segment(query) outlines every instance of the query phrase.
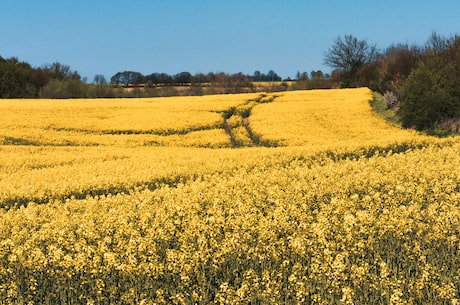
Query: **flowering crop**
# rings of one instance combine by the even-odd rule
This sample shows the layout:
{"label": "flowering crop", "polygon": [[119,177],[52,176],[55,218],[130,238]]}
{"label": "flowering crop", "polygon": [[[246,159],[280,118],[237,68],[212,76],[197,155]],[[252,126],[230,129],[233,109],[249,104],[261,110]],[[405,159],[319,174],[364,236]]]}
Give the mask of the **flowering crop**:
{"label": "flowering crop", "polygon": [[277,141],[288,145],[311,146],[321,150],[342,147],[349,149],[372,145],[382,145],[397,142],[413,141],[417,139],[422,140],[422,136],[413,131],[403,130],[388,124],[371,111],[369,102],[372,98],[371,91],[366,88],[354,89],[318,90],[285,92],[274,103],[264,104],[255,107],[251,119],[251,125],[253,130],[265,139]]}
{"label": "flowering crop", "polygon": [[[33,101],[24,101],[22,111],[14,102],[0,101],[0,111],[16,112],[15,117],[0,123],[0,204],[0,304],[438,304],[459,304],[460,294],[460,143],[459,138],[437,139],[390,126],[372,112],[366,102],[370,98],[368,89],[344,90],[286,92],[275,98],[252,95],[235,95],[177,99],[193,116],[203,114],[202,120],[175,123],[175,118],[186,118],[185,110],[173,110],[175,99],[112,101],[62,101],[89,117],[67,123],[63,118],[47,117],[47,111],[64,111],[61,102],[36,101],[46,106],[46,111],[26,112]],[[111,130],[151,131],[163,128],[135,120],[165,116],[167,134],[101,132]],[[112,122],[102,122],[96,119],[114,106],[123,108]],[[154,111],[147,105],[165,102]],[[265,147],[264,143],[278,143],[278,147]],[[229,128],[232,139],[226,137],[225,125]],[[121,117],[131,118],[124,126]],[[240,145],[233,149],[231,140]]]}
{"label": "flowering crop", "polygon": [[[228,109],[234,107],[257,95],[254,94],[236,94],[229,96],[178,97],[168,98],[144,99],[117,99],[49,100],[4,100],[0,102],[0,110],[2,114],[2,122],[0,122],[0,143],[9,144],[42,145],[86,145],[116,145],[127,146],[144,145],[148,143],[155,143],[159,145],[170,145],[167,136],[187,135],[194,132],[218,129],[222,127],[222,113]],[[181,145],[191,146],[186,137]],[[225,133],[221,131],[221,140],[225,141]],[[172,138],[173,143],[178,141]],[[215,133],[212,138],[217,138]]]}

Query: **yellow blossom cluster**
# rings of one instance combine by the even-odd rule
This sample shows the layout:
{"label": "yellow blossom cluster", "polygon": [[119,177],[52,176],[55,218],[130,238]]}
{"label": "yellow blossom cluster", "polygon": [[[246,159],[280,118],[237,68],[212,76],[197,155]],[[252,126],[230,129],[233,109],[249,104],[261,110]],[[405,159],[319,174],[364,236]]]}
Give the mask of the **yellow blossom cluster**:
{"label": "yellow blossom cluster", "polygon": [[[37,101],[36,112],[25,112],[34,101],[24,101],[22,113],[0,123],[0,211],[0,304],[433,304],[458,304],[460,299],[460,142],[458,138],[438,139],[390,126],[372,112],[367,102],[370,97],[368,89],[288,91],[273,99],[254,95],[238,95],[139,100]],[[77,113],[87,113],[88,118],[65,120],[59,117],[53,121],[51,113],[63,111],[65,103]],[[140,132],[128,134],[102,132],[118,130],[161,130],[176,130],[164,135]],[[136,122],[151,117],[165,116],[171,127]],[[188,108],[191,116],[202,116],[203,121],[177,123],[175,119],[187,117],[181,110]],[[0,101],[0,109],[14,113],[20,106],[9,100]],[[120,107],[111,123],[97,120],[113,107]],[[194,132],[210,132],[204,137],[210,144],[185,138]],[[226,121],[234,140],[242,144],[234,149],[224,130]],[[21,129],[31,131],[30,135],[12,136]],[[163,142],[149,144],[153,136],[163,137]],[[174,114],[174,100],[184,104]],[[165,103],[154,111],[149,104]],[[279,143],[278,147],[265,147],[264,143]],[[124,125],[122,117],[130,118],[131,123]]]}

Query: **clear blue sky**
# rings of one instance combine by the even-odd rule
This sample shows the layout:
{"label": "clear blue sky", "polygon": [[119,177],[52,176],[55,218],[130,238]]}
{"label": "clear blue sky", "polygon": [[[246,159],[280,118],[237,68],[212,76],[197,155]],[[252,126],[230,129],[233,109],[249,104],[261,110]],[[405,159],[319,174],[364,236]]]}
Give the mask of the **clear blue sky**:
{"label": "clear blue sky", "polygon": [[218,72],[254,74],[255,69],[265,73],[272,69],[283,77],[295,77],[297,71],[322,70],[329,73],[331,69],[323,65],[324,54],[338,36],[350,34],[360,39],[365,39],[383,49],[393,43],[411,43],[424,44],[432,31],[447,36],[460,32],[460,0],[304,0],[124,0],[0,0],[0,28],[1,32],[0,55],[5,58],[14,56],[36,67],[57,61],[70,66],[91,82],[95,74],[103,74],[108,79],[118,71],[131,70],[147,74],[158,72],[173,74],[183,71],[198,73]]}

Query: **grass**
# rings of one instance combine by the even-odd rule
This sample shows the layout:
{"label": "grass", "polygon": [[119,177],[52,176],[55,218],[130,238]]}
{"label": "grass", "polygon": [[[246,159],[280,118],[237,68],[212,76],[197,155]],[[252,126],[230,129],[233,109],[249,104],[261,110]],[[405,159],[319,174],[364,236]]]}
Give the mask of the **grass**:
{"label": "grass", "polygon": [[401,121],[396,111],[388,107],[385,102],[384,103],[383,97],[380,93],[374,92],[372,93],[373,97],[373,98],[370,102],[372,109],[390,123],[400,127],[402,126]]}

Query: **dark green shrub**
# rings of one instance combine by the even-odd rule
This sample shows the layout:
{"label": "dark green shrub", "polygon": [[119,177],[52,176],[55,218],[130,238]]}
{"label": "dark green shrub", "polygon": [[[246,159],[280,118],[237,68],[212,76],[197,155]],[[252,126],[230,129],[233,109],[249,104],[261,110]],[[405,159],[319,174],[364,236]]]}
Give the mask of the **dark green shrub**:
{"label": "dark green shrub", "polygon": [[431,129],[438,123],[446,119],[460,115],[460,97],[458,94],[458,90],[455,85],[455,78],[452,77],[456,69],[456,63],[443,61],[439,57],[435,56],[425,62],[421,62],[415,70],[411,73],[403,87],[401,97],[401,104],[399,113],[403,127],[413,127],[419,130]]}

